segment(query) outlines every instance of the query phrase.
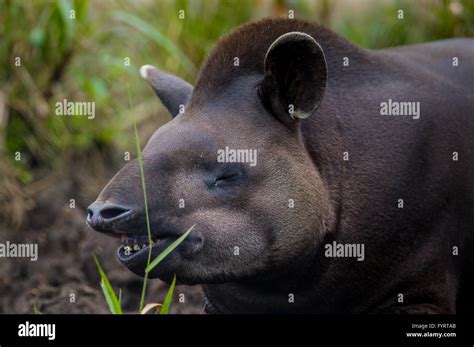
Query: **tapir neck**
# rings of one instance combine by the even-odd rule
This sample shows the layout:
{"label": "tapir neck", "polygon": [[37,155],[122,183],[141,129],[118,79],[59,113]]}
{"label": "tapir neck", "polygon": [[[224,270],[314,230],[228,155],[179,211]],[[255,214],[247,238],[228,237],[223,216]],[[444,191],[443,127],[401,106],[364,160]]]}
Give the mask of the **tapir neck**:
{"label": "tapir neck", "polygon": [[231,283],[207,285],[203,286],[206,298],[204,309],[206,313],[211,314],[276,314],[287,313],[291,314],[300,313],[327,313],[334,310],[325,304],[324,300],[320,300],[315,297],[316,289],[312,283],[301,284],[296,287],[281,285],[280,281],[276,281],[271,283],[249,284],[251,283]]}
{"label": "tapir neck", "polygon": [[305,294],[300,289],[296,291],[271,288],[267,285],[263,285],[236,283],[227,283],[225,284],[207,285],[203,286],[206,297],[204,311],[209,314],[260,314],[283,313],[302,313],[309,309],[311,305],[309,297]]}
{"label": "tapir neck", "polygon": [[[295,275],[295,271],[278,270],[279,276],[256,281],[249,280],[230,283],[202,285],[206,297],[205,306],[206,313],[302,313],[330,312],[334,308],[325,304],[329,302],[326,298],[331,292],[323,293],[326,289],[330,290],[326,283],[325,275],[328,269],[323,267],[328,263],[321,261],[324,253],[318,250],[314,258],[305,260],[301,267],[302,272]],[[327,236],[324,242],[328,242]],[[294,259],[297,261],[302,259]],[[320,286],[321,282],[324,286]]]}

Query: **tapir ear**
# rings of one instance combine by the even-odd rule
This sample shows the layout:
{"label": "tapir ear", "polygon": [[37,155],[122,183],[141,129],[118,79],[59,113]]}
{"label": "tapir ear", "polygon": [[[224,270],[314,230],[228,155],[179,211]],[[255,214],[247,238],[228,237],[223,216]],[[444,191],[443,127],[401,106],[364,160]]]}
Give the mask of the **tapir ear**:
{"label": "tapir ear", "polygon": [[169,112],[174,117],[179,113],[181,105],[186,105],[191,97],[193,90],[193,86],[187,82],[176,76],[164,72],[150,65],[145,65],[140,68],[140,74],[144,79],[148,81],[151,86]]}
{"label": "tapir ear", "polygon": [[327,69],[325,57],[321,47],[310,35],[300,32],[289,32],[276,39],[267,51],[264,63],[265,75],[261,83],[260,91],[265,105],[269,108],[271,112],[287,125],[294,124],[296,119],[303,119],[309,117],[319,106],[324,96],[327,79]]}

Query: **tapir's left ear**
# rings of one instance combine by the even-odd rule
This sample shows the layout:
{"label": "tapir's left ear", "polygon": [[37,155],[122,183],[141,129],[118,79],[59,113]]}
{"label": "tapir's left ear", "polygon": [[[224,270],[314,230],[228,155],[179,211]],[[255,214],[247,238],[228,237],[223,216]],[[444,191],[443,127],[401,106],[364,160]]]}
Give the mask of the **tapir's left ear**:
{"label": "tapir's left ear", "polygon": [[174,118],[179,112],[181,105],[186,105],[191,97],[193,90],[193,86],[180,78],[174,75],[166,73],[150,65],[145,65],[140,68],[140,75],[146,80],[147,80],[164,105]]}
{"label": "tapir's left ear", "polygon": [[294,124],[296,119],[303,119],[309,117],[319,106],[324,96],[327,79],[327,69],[325,57],[321,47],[310,35],[300,32],[289,32],[275,40],[266,53],[264,65],[265,75],[261,83],[261,96],[265,104],[271,112],[287,125]]}

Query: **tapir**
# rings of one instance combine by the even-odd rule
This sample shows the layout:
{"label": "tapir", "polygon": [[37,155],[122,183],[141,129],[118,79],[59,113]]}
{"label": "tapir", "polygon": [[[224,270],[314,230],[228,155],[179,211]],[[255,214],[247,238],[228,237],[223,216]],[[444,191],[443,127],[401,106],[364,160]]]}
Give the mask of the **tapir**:
{"label": "tapir", "polygon": [[205,61],[194,84],[146,64],[139,71],[174,118],[155,131],[143,150],[143,167],[152,242],[148,242],[146,215],[139,163],[134,159],[119,170],[88,209],[87,223],[96,230],[123,240],[116,257],[135,274],[144,276],[150,250],[152,260],[194,225],[186,239],[148,274],[169,283],[176,274],[178,284],[203,285],[206,313],[416,314],[474,312],[474,60],[474,39],[454,39],[376,50],[362,49],[324,27],[297,19],[269,18],[243,25],[220,39]]}

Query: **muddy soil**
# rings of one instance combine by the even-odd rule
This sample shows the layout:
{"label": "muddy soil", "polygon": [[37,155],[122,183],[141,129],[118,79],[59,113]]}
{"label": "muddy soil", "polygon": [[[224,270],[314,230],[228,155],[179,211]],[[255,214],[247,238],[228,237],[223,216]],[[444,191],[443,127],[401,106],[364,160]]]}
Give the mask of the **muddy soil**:
{"label": "muddy soil", "polygon": [[[5,221],[0,221],[0,242],[37,243],[39,256],[37,261],[21,258],[0,258],[0,313],[33,313],[33,304],[43,313],[53,314],[68,313],[76,314],[99,313],[109,313],[107,306],[99,285],[99,275],[92,258],[93,253],[97,255],[113,286],[117,291],[121,287],[124,312],[137,314],[143,280],[129,271],[115,259],[115,253],[120,241],[106,237],[88,228],[85,223],[86,206],[93,201],[103,185],[111,176],[115,169],[109,169],[97,176],[97,170],[86,165],[73,165],[74,159],[67,171],[46,176],[43,187],[38,188],[31,198],[34,202],[21,227],[13,228]],[[199,286],[180,286],[175,289],[170,313],[202,313],[203,294]],[[158,280],[151,280],[145,303],[163,303],[169,285]],[[70,198],[75,198],[76,208],[70,208]],[[91,174],[101,178],[91,184]],[[184,294],[184,303],[178,302],[180,292]]]}

